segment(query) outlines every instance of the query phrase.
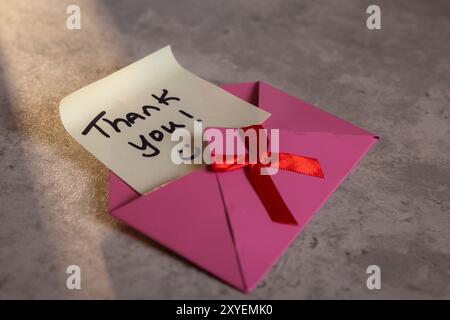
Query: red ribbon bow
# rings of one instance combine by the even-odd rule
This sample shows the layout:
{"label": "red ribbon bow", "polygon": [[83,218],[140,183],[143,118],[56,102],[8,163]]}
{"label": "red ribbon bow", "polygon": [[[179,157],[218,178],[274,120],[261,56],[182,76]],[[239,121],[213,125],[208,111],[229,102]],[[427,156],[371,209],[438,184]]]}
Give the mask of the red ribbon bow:
{"label": "red ribbon bow", "polygon": [[[238,163],[238,157],[234,155],[232,163],[217,163],[215,162],[210,165],[211,170],[215,172],[224,172],[244,168],[246,175],[266,209],[272,221],[286,224],[299,225],[284,201],[277,189],[270,175],[261,175],[261,168],[266,167],[276,167],[280,169],[290,171],[301,174],[324,178],[324,175],[319,162],[317,159],[286,153],[279,153],[279,159],[278,163],[261,164],[258,156],[257,164],[249,163],[247,156],[243,164]],[[244,132],[250,128],[258,130],[263,128],[261,125],[243,128]],[[257,137],[260,137],[257,130]],[[245,147],[248,149],[248,142]],[[259,147],[259,140],[257,144]]]}

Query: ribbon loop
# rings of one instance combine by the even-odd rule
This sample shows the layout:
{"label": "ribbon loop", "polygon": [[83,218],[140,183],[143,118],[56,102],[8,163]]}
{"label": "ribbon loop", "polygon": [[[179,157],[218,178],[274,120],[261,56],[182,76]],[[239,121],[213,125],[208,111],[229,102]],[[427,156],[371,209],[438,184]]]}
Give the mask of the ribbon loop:
{"label": "ribbon loop", "polygon": [[[278,162],[274,163],[262,164],[259,157],[256,163],[249,163],[247,155],[244,161],[237,161],[243,159],[233,155],[232,161],[228,160],[224,163],[213,162],[210,166],[211,170],[215,172],[224,172],[239,169],[244,169],[248,179],[267,211],[272,221],[285,224],[298,225],[297,221],[287,206],[275,185],[270,175],[261,175],[261,169],[265,167],[276,167],[280,169],[306,175],[321,178],[325,178],[320,164],[318,160],[314,158],[307,157],[286,153],[279,153]],[[243,128],[243,130],[254,129],[258,130],[263,128],[261,125]],[[248,151],[248,142],[246,146]],[[270,156],[270,153],[265,156]]]}

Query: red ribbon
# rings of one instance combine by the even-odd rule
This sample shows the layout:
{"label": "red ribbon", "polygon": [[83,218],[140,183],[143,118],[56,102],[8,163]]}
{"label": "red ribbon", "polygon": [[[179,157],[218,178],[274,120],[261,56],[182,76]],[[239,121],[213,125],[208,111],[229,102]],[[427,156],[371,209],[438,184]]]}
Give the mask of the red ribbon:
{"label": "red ribbon", "polygon": [[[258,156],[257,164],[249,163],[247,156],[244,163],[238,163],[238,157],[234,156],[231,163],[214,163],[210,165],[211,170],[215,172],[224,172],[244,168],[246,175],[263,204],[271,217],[272,221],[286,224],[299,225],[284,201],[276,187],[270,175],[261,175],[261,168],[266,167],[277,167],[280,169],[320,178],[325,178],[319,162],[317,159],[286,153],[279,153],[279,159],[278,163],[261,164]],[[243,128],[244,132],[250,128],[258,130],[263,128],[261,125]],[[257,130],[257,137],[260,137]],[[257,145],[259,146],[259,140]],[[248,144],[246,146],[248,150]]]}

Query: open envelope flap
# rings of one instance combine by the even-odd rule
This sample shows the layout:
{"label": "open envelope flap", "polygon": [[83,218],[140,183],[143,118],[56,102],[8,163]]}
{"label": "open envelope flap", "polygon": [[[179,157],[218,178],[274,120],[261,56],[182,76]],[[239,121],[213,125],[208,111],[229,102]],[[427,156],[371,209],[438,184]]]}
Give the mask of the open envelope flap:
{"label": "open envelope flap", "polygon": [[264,124],[264,128],[273,128],[305,132],[313,131],[314,132],[323,132],[339,134],[347,134],[364,135],[374,137],[373,134],[323,110],[307,103],[276,88],[263,82],[259,82],[258,93],[258,106],[266,111],[273,112],[273,116],[268,119]]}
{"label": "open envelope flap", "polygon": [[375,135],[319,108],[305,102],[300,99],[270,85],[261,81],[256,82],[237,84],[228,84],[221,86],[227,91],[271,113],[271,117],[263,123],[264,128],[273,128],[287,130],[306,132],[326,132],[340,134],[353,134],[370,136],[376,138]]}

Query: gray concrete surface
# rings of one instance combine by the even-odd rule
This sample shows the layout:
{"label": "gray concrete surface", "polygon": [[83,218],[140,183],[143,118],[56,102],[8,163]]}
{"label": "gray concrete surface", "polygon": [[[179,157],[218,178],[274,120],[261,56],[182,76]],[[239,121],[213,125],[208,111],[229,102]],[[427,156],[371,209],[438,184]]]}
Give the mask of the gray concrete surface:
{"label": "gray concrete surface", "polygon": [[[365,26],[366,8],[373,1],[358,0],[282,1],[111,1],[63,0],[27,1],[7,0],[0,3],[0,298],[287,298],[291,299],[314,298],[450,298],[450,1],[426,1],[418,0],[374,1],[382,8],[382,31],[369,31]],[[343,184],[257,289],[252,294],[244,295],[197,269],[109,216],[106,209],[107,198],[106,169],[67,135],[59,121],[58,106],[61,97],[128,64],[167,44],[171,44],[180,62],[190,70],[215,83],[264,80],[380,135],[382,139]],[[65,286],[65,268],[75,263],[82,268],[82,291],[68,291]],[[66,29],[66,7],[72,3],[80,4],[82,12],[82,30],[73,32]],[[366,287],[366,266],[378,264],[382,271],[382,290],[369,291]]]}

